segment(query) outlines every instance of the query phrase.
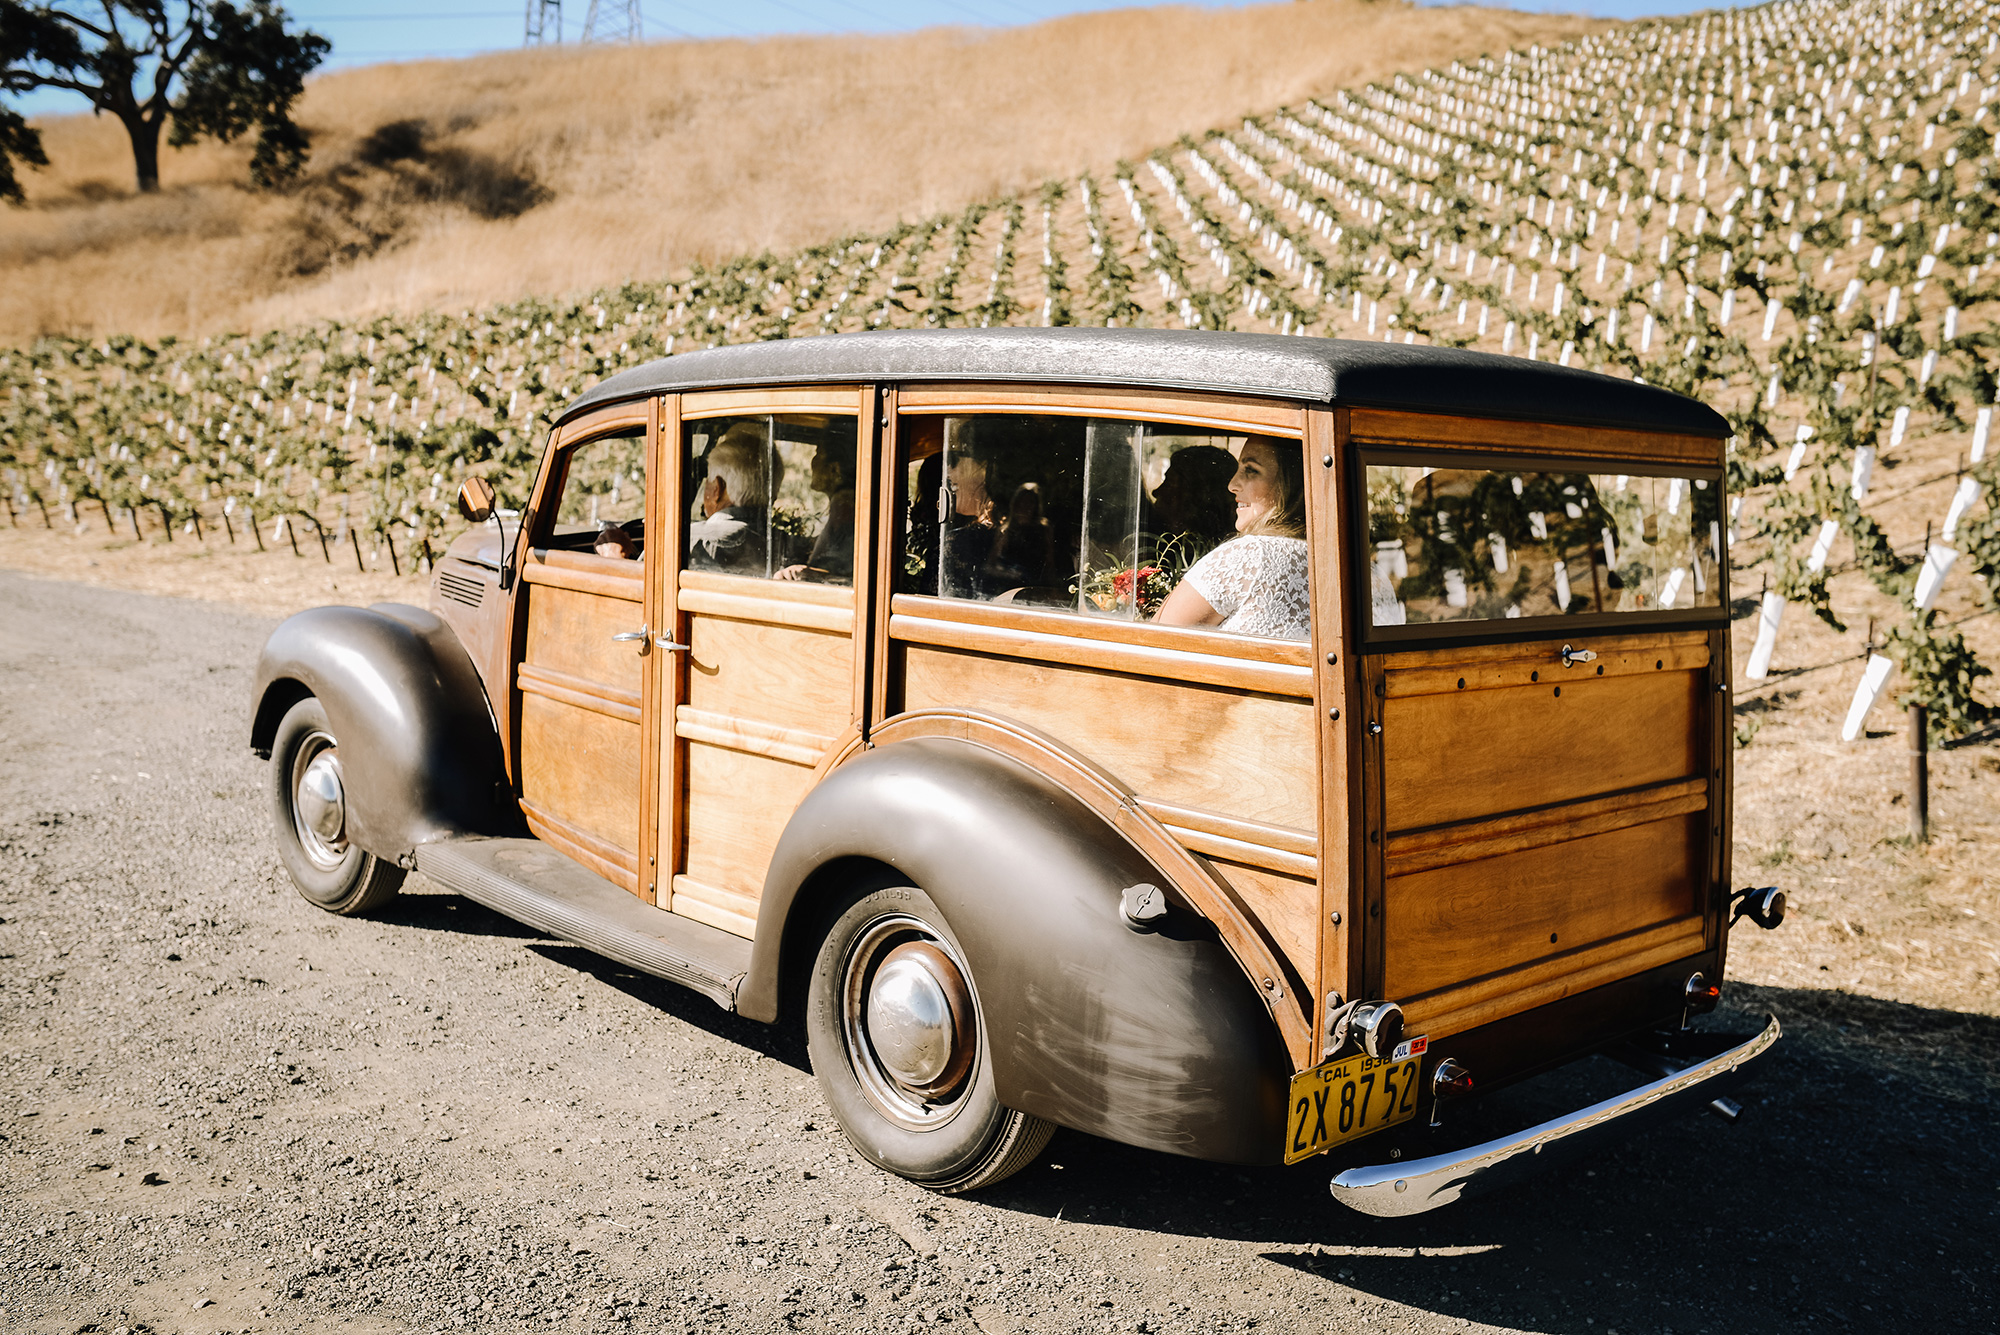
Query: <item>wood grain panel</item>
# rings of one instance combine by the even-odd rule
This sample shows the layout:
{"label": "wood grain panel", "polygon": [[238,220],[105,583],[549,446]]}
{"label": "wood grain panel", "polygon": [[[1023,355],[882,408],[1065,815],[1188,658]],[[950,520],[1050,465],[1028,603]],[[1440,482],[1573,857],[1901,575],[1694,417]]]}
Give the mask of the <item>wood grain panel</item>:
{"label": "wood grain panel", "polygon": [[[746,898],[752,922],[772,853],[794,809],[812,786],[814,775],[810,768],[732,749],[691,741],[685,743],[687,823],[686,875],[697,882]],[[677,882],[673,909],[685,913]]]}
{"label": "wood grain panel", "polygon": [[[1577,637],[1562,642],[1504,647],[1517,651],[1504,656],[1474,658],[1469,654],[1450,655],[1450,661],[1432,665],[1405,664],[1399,655],[1385,673],[1386,692],[1390,698],[1533,685],[1558,685],[1585,679],[1646,675],[1661,671],[1691,671],[1706,668],[1712,660],[1706,637],[1697,632],[1692,643],[1670,643],[1666,636],[1629,637],[1624,645],[1607,645],[1602,639]],[[1575,662],[1567,669],[1562,665],[1561,648],[1564,643],[1598,653],[1597,662]]]}
{"label": "wood grain panel", "polygon": [[1704,927],[1699,919],[1684,918],[1649,928],[1589,948],[1403,1003],[1407,1031],[1437,1038],[1465,1031],[1702,952]]}
{"label": "wood grain panel", "polygon": [[[674,653],[650,652],[642,656],[642,700],[640,740],[640,824],[636,863],[645,873],[635,880],[634,891],[644,902],[657,904],[659,827],[652,815],[658,810],[661,779],[661,732],[667,710],[662,707],[663,682],[672,679]],[[658,396],[650,397],[645,455],[644,588],[643,601],[648,629],[669,627],[671,620],[652,614],[658,605],[660,584],[670,575],[667,553],[679,543],[661,539],[667,526],[662,517],[678,513],[678,502],[669,502],[680,470],[661,461],[668,439],[661,431],[662,414],[671,411]]]}
{"label": "wood grain panel", "polygon": [[631,603],[644,603],[643,571],[637,563],[593,556],[587,558],[602,565],[587,567],[554,559],[578,554],[532,549],[522,571],[522,579],[529,584],[568,590]]}
{"label": "wood grain panel", "polygon": [[1393,835],[1387,840],[1385,872],[1390,877],[1541,847],[1588,835],[1603,833],[1708,809],[1708,781],[1699,777],[1604,797]]}
{"label": "wood grain panel", "polygon": [[520,698],[523,766],[521,790],[523,799],[549,814],[636,856],[640,785],[639,726],[539,695],[526,693]]}
{"label": "wood grain panel", "polygon": [[1622,634],[1595,633],[1586,640],[1570,637],[1550,637],[1523,643],[1501,643],[1481,645],[1455,644],[1432,649],[1400,648],[1385,663],[1385,668],[1402,671],[1415,667],[1439,667],[1507,662],[1525,655],[1555,656],[1564,642],[1573,642],[1576,647],[1604,651],[1683,649],[1708,643],[1708,631],[1646,631]]}
{"label": "wood grain panel", "polygon": [[540,667],[531,663],[522,663],[517,670],[517,681],[522,691],[543,696],[627,722],[637,724],[642,721],[642,702],[639,693],[626,692]]}
{"label": "wood grain panel", "polygon": [[1056,664],[1071,664],[1143,676],[1166,677],[1176,681],[1311,698],[1312,684],[1310,669],[1149,645],[1070,637],[1020,629],[898,614],[890,617],[890,634],[895,640]]}
{"label": "wood grain panel", "polygon": [[1540,848],[1388,879],[1384,894],[1385,993],[1393,998],[1415,997],[1696,913],[1705,852],[1700,817],[1681,816]]}
{"label": "wood grain panel", "polygon": [[570,678],[596,683],[636,697],[643,689],[643,663],[638,644],[613,642],[612,635],[639,629],[645,619],[640,606],[568,589],[536,585],[523,591],[528,603],[523,661]]}
{"label": "wood grain panel", "polygon": [[857,387],[821,386],[777,389],[724,390],[688,393],[680,396],[680,416],[683,421],[705,417],[745,415],[759,413],[834,413],[852,416],[856,411],[861,390]]}
{"label": "wood grain panel", "polygon": [[781,599],[764,596],[761,591],[768,587],[784,588],[786,583],[742,580],[737,591],[720,592],[709,588],[692,587],[684,583],[679,596],[679,608],[685,613],[725,617],[733,619],[823,631],[844,635],[851,634],[854,621],[850,590],[839,590],[842,605],[828,606],[815,601]]}
{"label": "wood grain panel", "polygon": [[1351,438],[1362,444],[1415,444],[1451,446],[1492,452],[1644,460],[1669,464],[1717,467],[1722,463],[1724,442],[1722,438],[1457,417],[1356,407],[1349,410]]}
{"label": "wood grain panel", "polygon": [[617,885],[645,897],[638,873],[638,856],[629,849],[620,848],[555,817],[523,800],[521,808],[531,834],[583,866]]}
{"label": "wood grain panel", "polygon": [[607,406],[561,426],[553,433],[551,455],[557,450],[584,439],[622,428],[645,425],[650,421],[651,398],[641,398]]}
{"label": "wood grain panel", "polygon": [[[648,833],[646,881],[656,905],[671,909],[672,879],[678,869],[683,846],[682,815],[682,749],[672,725],[675,707],[683,697],[687,672],[686,654],[654,650],[647,688],[646,749],[653,763],[643,825]],[[657,431],[650,456],[647,525],[649,627],[678,641],[684,629],[678,607],[677,559],[681,544],[683,479],[680,395],[665,395],[657,400]]]}
{"label": "wood grain panel", "polygon": [[1697,727],[1706,673],[1662,671],[1649,676],[1588,678],[1562,683],[1382,700],[1384,816],[1389,831],[1400,831],[1588,797],[1690,776],[1701,772],[1704,739]]}
{"label": "wood grain panel", "polygon": [[1304,669],[1312,665],[1311,648],[1304,642],[1256,636],[1226,634],[1202,628],[1177,627],[966,599],[946,599],[914,594],[895,594],[891,602],[891,612],[912,617],[1038,633],[1070,639],[1106,641]]}
{"label": "wood grain panel", "polygon": [[1292,876],[1216,857],[1211,862],[1256,919],[1264,925],[1294,972],[1287,985],[1295,989],[1312,986],[1319,974],[1317,925],[1319,892],[1311,870],[1303,876]]}
{"label": "wood grain panel", "polygon": [[727,715],[708,713],[685,705],[678,709],[677,734],[681,737],[814,768],[819,766],[835,743],[833,738]]}
{"label": "wood grain panel", "polygon": [[706,713],[744,718],[829,738],[841,732],[851,718],[853,654],[849,636],[703,616],[688,617],[689,642],[686,705]]}
{"label": "wood grain panel", "polygon": [[898,412],[1029,413],[1096,416],[1181,423],[1207,428],[1298,437],[1302,434],[1305,410],[1297,402],[1166,390],[950,383],[903,386],[897,394]]}
{"label": "wood grain panel", "polygon": [[1315,408],[1308,413],[1304,450],[1308,529],[1318,555],[1310,564],[1311,622],[1319,812],[1318,912],[1319,970],[1314,996],[1315,1053],[1326,1057],[1327,1016],[1332,1008],[1362,994],[1364,953],[1361,942],[1364,858],[1355,850],[1366,847],[1364,816],[1362,691],[1359,654],[1351,652],[1351,609],[1345,585],[1358,541],[1352,531],[1357,509],[1345,503],[1343,487],[1352,474],[1339,465],[1347,456],[1347,409]]}
{"label": "wood grain panel", "polygon": [[757,903],[755,898],[725,890],[684,875],[673,877],[672,890],[673,912],[747,939],[754,937]]}
{"label": "wood grain panel", "polygon": [[1312,708],[1307,701],[1050,664],[999,659],[942,649],[909,647],[903,664],[907,708],[970,708],[1014,719],[1057,738],[1148,798],[1275,825],[1312,828],[1317,817]]}

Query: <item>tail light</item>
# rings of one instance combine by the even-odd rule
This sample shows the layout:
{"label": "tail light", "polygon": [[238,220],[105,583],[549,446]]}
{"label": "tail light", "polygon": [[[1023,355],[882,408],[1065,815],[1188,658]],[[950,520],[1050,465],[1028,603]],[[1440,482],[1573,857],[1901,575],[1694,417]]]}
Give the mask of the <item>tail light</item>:
{"label": "tail light", "polygon": [[1467,1096],[1473,1092],[1474,1082],[1470,1069],[1456,1058],[1447,1058],[1435,1068],[1432,1079],[1432,1091],[1435,1098],[1442,1100]]}
{"label": "tail light", "polygon": [[1430,1126],[1435,1127],[1440,1125],[1439,1112],[1441,1105],[1449,1100],[1469,1096],[1473,1091],[1474,1083],[1470,1068],[1455,1058],[1446,1058],[1435,1067],[1431,1080],[1433,1099]]}
{"label": "tail light", "polygon": [[1695,1015],[1708,1013],[1716,1008],[1720,995],[1720,985],[1709,981],[1703,972],[1697,971],[1690,976],[1684,986],[1684,1010],[1681,1028],[1686,1029],[1690,1018]]}

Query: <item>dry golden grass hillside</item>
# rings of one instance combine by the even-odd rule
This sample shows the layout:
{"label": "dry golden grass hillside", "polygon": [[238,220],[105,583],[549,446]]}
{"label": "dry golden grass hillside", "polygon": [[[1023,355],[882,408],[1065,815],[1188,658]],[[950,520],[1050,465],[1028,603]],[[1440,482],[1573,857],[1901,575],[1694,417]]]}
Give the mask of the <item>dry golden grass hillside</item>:
{"label": "dry golden grass hillside", "polygon": [[316,79],[299,109],[315,140],[310,179],[285,197],[248,192],[243,150],[206,145],[166,154],[159,196],[135,197],[128,145],[110,118],[66,117],[42,124],[52,167],[27,176],[28,208],[0,209],[0,342],[17,343],[44,333],[194,334],[485,303],[662,275],[685,263],[824,241],[1113,162],[1261,108],[1488,51],[1563,40],[1601,25],[1589,20],[1470,7],[1421,9],[1393,0],[1318,0],[1216,11],[1174,7],[1086,14],[1004,31],[940,28],[894,37],[789,38],[510,52],[463,60],[373,66]]}

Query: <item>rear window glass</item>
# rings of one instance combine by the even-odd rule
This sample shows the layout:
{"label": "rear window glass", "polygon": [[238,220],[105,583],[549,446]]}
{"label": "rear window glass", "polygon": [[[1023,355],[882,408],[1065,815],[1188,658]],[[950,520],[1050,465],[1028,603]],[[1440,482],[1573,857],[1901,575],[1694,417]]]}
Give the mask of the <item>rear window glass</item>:
{"label": "rear window glass", "polygon": [[1587,615],[1676,612],[1720,606],[1721,492],[1719,478],[1689,471],[1636,474],[1372,463],[1365,465],[1372,624],[1377,627]]}

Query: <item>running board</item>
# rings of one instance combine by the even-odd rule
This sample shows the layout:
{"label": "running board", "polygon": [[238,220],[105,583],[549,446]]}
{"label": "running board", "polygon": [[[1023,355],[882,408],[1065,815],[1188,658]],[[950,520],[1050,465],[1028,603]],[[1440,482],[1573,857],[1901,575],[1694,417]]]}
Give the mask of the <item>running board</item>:
{"label": "running board", "polygon": [[635,969],[698,991],[729,1011],[734,1011],[737,991],[750,964],[750,941],[645,903],[534,838],[457,838],[420,846],[416,851],[416,869],[433,881],[507,917]]}

